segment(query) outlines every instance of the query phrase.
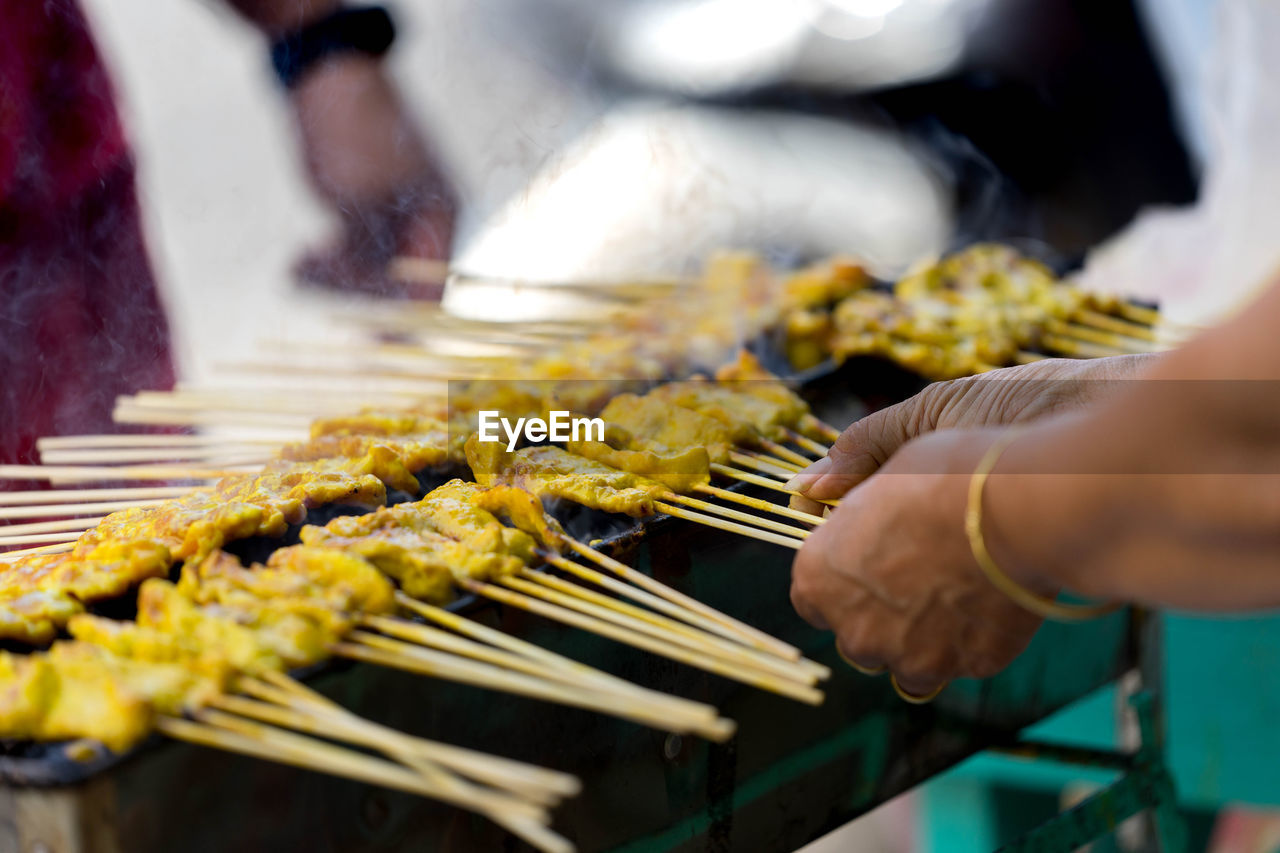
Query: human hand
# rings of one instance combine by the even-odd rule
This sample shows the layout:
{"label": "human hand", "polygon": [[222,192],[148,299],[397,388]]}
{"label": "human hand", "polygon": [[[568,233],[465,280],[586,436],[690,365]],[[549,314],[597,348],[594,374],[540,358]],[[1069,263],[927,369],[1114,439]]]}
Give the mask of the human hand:
{"label": "human hand", "polygon": [[388,278],[387,266],[396,255],[438,260],[448,258],[457,208],[455,192],[415,127],[377,59],[355,55],[332,57],[308,72],[289,93],[307,168],[313,186],[339,216],[340,232],[331,247],[307,255],[298,266],[298,275],[306,282],[339,289],[359,289],[383,294],[439,296],[440,287],[428,288],[424,294],[408,294]]}
{"label": "human hand", "polygon": [[802,494],[791,498],[791,507],[817,515],[829,510],[817,501],[836,500],[881,468],[899,448],[918,436],[939,430],[1010,425],[1084,407],[1112,392],[1118,381],[1135,375],[1156,356],[1140,355],[1091,360],[1050,359],[955,380],[932,383],[916,396],[855,421],[843,432],[825,457],[792,478],[788,487]]}
{"label": "human hand", "polygon": [[[963,526],[969,476],[1001,430],[945,431],[909,441],[872,477],[848,492],[823,524],[809,536],[793,564],[791,599],[798,614],[816,627],[834,631],[839,651],[857,666],[868,669],[889,668],[905,693],[925,697],[946,682],[959,677],[989,678],[1007,666],[1027,645],[1042,620],[999,592],[980,571],[972,555]],[[1018,582],[1050,598],[1057,592],[1052,581],[1019,575]],[[1000,540],[989,535],[988,542],[999,559]]]}

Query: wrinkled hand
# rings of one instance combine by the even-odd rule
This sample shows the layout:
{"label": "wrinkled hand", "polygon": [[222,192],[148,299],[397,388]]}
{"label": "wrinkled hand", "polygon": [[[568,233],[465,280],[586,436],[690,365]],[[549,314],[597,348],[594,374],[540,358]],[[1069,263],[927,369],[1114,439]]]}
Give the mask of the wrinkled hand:
{"label": "wrinkled hand", "polygon": [[307,282],[343,289],[387,290],[392,284],[386,279],[388,263],[398,254],[435,260],[448,258],[457,208],[454,190],[430,153],[377,59],[344,55],[329,60],[308,73],[289,94],[311,184],[339,216],[340,234],[332,247],[309,255],[299,265],[298,273]]}
{"label": "wrinkled hand", "polygon": [[814,626],[834,631],[841,654],[859,666],[870,669],[888,667],[906,693],[924,697],[949,680],[961,677],[990,677],[1004,668],[1026,647],[1041,621],[997,590],[977,568],[962,526],[969,476],[1000,430],[954,430],[921,437],[902,447],[875,475],[846,494],[824,523],[807,540],[794,561],[791,598],[796,611]]}
{"label": "wrinkled hand", "polygon": [[836,500],[881,468],[900,448],[916,437],[939,430],[1011,425],[1082,407],[1115,390],[1115,381],[1137,374],[1150,356],[1128,356],[1094,360],[1051,359],[956,380],[934,383],[910,399],[867,416],[847,427],[826,456],[795,477],[788,486],[804,495],[791,498],[792,507],[820,515],[825,509],[817,500]]}
{"label": "wrinkled hand", "polygon": [[[809,512],[823,511],[830,517],[808,539],[794,562],[791,598],[798,613],[815,626],[832,630],[845,657],[865,669],[889,668],[907,693],[926,696],[946,681],[960,677],[989,677],[1007,666],[1027,645],[1041,621],[1000,593],[977,568],[963,526],[970,476],[1004,426],[1086,406],[1116,389],[1114,382],[1139,372],[1147,356],[1090,361],[1048,360],[966,379],[934,384],[911,399],[860,420],[844,431],[829,453],[791,482],[805,497],[793,497],[792,505]],[[1036,578],[1017,579],[1044,596],[1056,595],[1056,588]],[[809,499],[840,500],[838,508],[830,509]]]}

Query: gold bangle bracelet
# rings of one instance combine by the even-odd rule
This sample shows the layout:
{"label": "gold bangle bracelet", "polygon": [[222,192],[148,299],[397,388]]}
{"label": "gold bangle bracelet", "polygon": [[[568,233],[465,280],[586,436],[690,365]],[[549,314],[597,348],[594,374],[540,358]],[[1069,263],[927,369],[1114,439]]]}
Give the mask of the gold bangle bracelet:
{"label": "gold bangle bracelet", "polygon": [[1067,622],[1081,621],[1099,617],[1115,611],[1122,605],[1114,602],[1083,605],[1064,604],[1037,594],[1020,585],[999,568],[988,551],[982,529],[982,520],[984,488],[989,475],[1006,449],[1021,432],[1020,428],[1011,428],[995,441],[986,453],[970,478],[964,524],[972,554],[981,571],[995,587],[1023,608],[1043,618]]}

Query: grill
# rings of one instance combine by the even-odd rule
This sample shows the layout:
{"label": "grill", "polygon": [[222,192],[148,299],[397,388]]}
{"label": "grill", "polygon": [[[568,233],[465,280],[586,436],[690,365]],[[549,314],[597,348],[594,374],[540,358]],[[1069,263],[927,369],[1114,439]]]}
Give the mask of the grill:
{"label": "grill", "polygon": [[[1012,668],[990,681],[953,684],[930,706],[908,706],[895,697],[886,678],[859,676],[840,662],[828,635],[798,620],[788,603],[790,552],[669,517],[615,527],[601,547],[665,582],[792,644],[835,671],[821,708],[804,706],[521,612],[464,597],[452,607],[515,635],[643,685],[715,705],[740,725],[737,738],[724,745],[666,734],[600,715],[370,666],[334,662],[299,676],[358,714],[416,735],[499,753],[580,775],[585,790],[555,810],[555,827],[583,849],[794,849],[985,748],[1012,744],[1017,732],[1133,668],[1139,661],[1132,619],[1123,613],[1079,626],[1046,625]],[[58,747],[23,746],[0,757],[0,831],[11,833],[0,848],[64,851],[274,849],[507,849],[518,842],[487,820],[417,797],[154,738],[128,754],[76,762]],[[865,407],[911,394],[919,381],[883,363],[859,359],[804,374],[801,388],[823,418],[843,424]]]}

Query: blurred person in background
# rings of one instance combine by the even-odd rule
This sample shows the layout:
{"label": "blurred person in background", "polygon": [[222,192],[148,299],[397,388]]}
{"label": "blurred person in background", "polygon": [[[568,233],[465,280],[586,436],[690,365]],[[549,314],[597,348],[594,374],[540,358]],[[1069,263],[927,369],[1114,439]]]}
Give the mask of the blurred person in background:
{"label": "blurred person in background", "polygon": [[[76,0],[0,0],[0,462],[35,463],[38,436],[111,431],[111,410],[117,395],[172,387],[175,378],[168,327],[142,231],[133,160],[114,100],[111,83]],[[316,191],[339,215],[343,228],[331,246],[302,260],[299,270],[304,280],[324,286],[390,292],[384,270],[391,257],[400,254],[437,259],[448,256],[456,204],[452,190],[402,106],[379,61],[395,36],[389,17],[378,7],[345,10],[337,0],[228,0],[273,44],[272,59],[290,102],[309,176]]]}

